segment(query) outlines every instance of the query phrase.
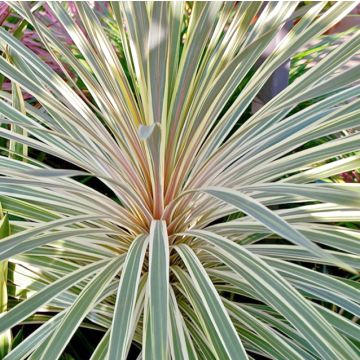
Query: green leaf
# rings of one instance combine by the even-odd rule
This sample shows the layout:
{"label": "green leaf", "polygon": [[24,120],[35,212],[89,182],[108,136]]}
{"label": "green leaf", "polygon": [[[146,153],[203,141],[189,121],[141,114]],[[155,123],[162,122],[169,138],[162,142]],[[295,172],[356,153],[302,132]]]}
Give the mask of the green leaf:
{"label": "green leaf", "polygon": [[121,257],[113,260],[98,274],[88,283],[71,307],[67,311],[65,315],[47,343],[46,347],[40,356],[41,360],[49,359],[49,357],[53,359],[58,359],[73,334],[91,309],[96,298],[100,295],[103,290],[119,271],[125,258]]}
{"label": "green leaf", "polygon": [[254,290],[260,295],[264,302],[269,304],[286,317],[286,319],[296,327],[324,359],[332,359],[334,354],[343,359],[351,359],[357,357],[352,350],[340,335],[334,329],[316,310],[313,305],[298,293],[284,278],[280,276],[263,261],[255,255],[246,250],[245,248],[236,244],[225,238],[203,230],[190,230],[188,234],[205,240],[216,247],[216,250],[208,249],[211,252],[247,281]]}
{"label": "green leaf", "polygon": [[165,221],[153,220],[151,224],[149,239],[149,264],[148,295],[147,306],[144,308],[148,315],[145,319],[144,336],[145,356],[155,359],[166,359],[168,352],[168,333],[169,311],[169,248],[167,230]]}
{"label": "green leaf", "polygon": [[217,333],[216,327],[200,295],[187,272],[177,266],[172,266],[172,271],[176,276],[180,282],[181,286],[177,285],[178,289],[186,296],[186,300],[191,304],[194,310],[183,301],[178,304],[185,315],[185,322],[195,346],[197,347],[205,358],[214,359],[218,356],[220,358],[227,358],[227,353],[221,339]]}
{"label": "green leaf", "polygon": [[221,340],[223,344],[229,359],[237,358],[238,359],[248,359],[240,339],[226,311],[216,290],[201,264],[192,250],[187,245],[179,245],[175,247],[184,262],[194,282],[194,285],[201,295],[205,306],[211,318],[214,323],[217,335]]}
{"label": "green leaf", "polygon": [[257,333],[260,339],[268,343],[264,346],[264,350],[271,356],[271,352],[275,352],[277,358],[286,360],[289,359],[304,359],[301,355],[283,339],[281,335],[270,327],[265,325],[254,317],[248,313],[234,302],[232,302],[227,299],[222,299],[225,305],[230,312],[230,316],[231,314],[241,321],[241,327],[248,327]]}
{"label": "green leaf", "polygon": [[61,320],[64,316],[64,312],[61,312],[53,317],[44,324],[37,329],[28,336],[5,357],[4,360],[21,360],[25,358],[33,351],[39,348],[40,345],[44,343],[44,342],[53,332],[59,324]]}
{"label": "green leaf", "polygon": [[290,225],[278,215],[250,197],[244,194],[234,190],[220,187],[209,187],[201,190],[230,204],[253,217],[269,229],[295,244],[302,246],[319,257],[326,259],[334,264],[354,273],[357,271],[353,269],[345,263],[333,256],[327,253],[321,248],[313,243]]}
{"label": "green leaf", "polygon": [[[1,318],[0,324],[4,323],[4,318],[7,314],[8,308],[8,260],[4,260],[0,262],[0,320]],[[6,328],[5,332],[0,330],[0,359],[4,358],[7,353],[10,352],[12,344],[12,336],[11,329]],[[4,217],[0,203],[0,245],[3,241],[3,238],[10,235],[10,228],[9,219],[7,213]]]}
{"label": "green leaf", "polygon": [[191,357],[189,357],[184,328],[185,327],[183,318],[178,306],[175,293],[171,287],[170,290],[170,310],[169,308],[170,316],[170,329],[169,339],[172,358],[176,360],[187,360]]}
{"label": "green leaf", "polygon": [[109,343],[108,355],[110,359],[122,359],[126,360],[128,351],[131,344],[131,332],[135,327],[134,310],[136,301],[136,297],[146,248],[147,248],[148,241],[146,236],[140,236],[132,242],[125,261],[117,294]]}
{"label": "green leaf", "polygon": [[167,111],[167,92],[168,82],[167,71],[167,62],[168,48],[169,26],[168,22],[169,14],[169,3],[165,2],[154,2],[153,5],[150,24],[148,42],[148,92],[150,109],[149,112],[151,119],[150,123],[163,123],[165,119],[164,116]]}
{"label": "green leaf", "polygon": [[70,287],[75,285],[80,281],[85,279],[95,272],[103,268],[110,260],[102,260],[104,261],[99,261],[86,266],[81,267],[77,270],[68,274],[67,276],[58,278],[58,280],[47,286],[28,299],[20,303],[3,316],[0,326],[0,332],[12,327],[26,318],[39,309],[45,304],[61,294],[65,290]]}

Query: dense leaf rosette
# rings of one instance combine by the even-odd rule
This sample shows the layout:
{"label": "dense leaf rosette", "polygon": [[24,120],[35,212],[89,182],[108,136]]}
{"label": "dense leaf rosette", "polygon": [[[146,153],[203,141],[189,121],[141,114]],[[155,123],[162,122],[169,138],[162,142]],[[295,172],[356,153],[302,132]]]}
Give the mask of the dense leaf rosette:
{"label": "dense leaf rosette", "polygon": [[[79,327],[88,327],[104,334],[91,359],[126,359],[131,347],[139,348],[141,359],[255,359],[259,355],[274,359],[353,359],[360,357],[360,333],[356,320],[360,315],[360,289],[353,276],[360,267],[360,230],[343,227],[343,223],[360,221],[360,194],[358,185],[317,181],[359,167],[360,133],[345,131],[359,125],[360,103],[359,67],[340,67],[360,49],[358,31],[251,116],[246,109],[276,69],[313,38],[325,32],[356,6],[350,2],[300,4],[296,2],[193,2],[113,2],[106,19],[87,2],[76,2],[76,20],[63,2],[48,2],[49,8],[67,35],[62,38],[35,14],[39,7],[35,2],[11,2],[10,6],[37,34],[63,72],[62,77],[22,43],[12,32],[0,28],[0,71],[12,85],[12,92],[0,92],[1,138],[8,140],[0,158],[0,201],[12,229],[0,239],[0,266],[13,269],[10,292],[2,297],[7,306],[1,316],[0,333],[21,323],[42,324],[10,352],[5,359],[58,359]],[[281,28],[288,22],[294,25],[261,65],[257,61]],[[318,102],[299,110],[298,104],[317,96]],[[304,144],[326,136],[331,140],[309,147]],[[22,93],[31,94],[30,100],[24,101]]]}

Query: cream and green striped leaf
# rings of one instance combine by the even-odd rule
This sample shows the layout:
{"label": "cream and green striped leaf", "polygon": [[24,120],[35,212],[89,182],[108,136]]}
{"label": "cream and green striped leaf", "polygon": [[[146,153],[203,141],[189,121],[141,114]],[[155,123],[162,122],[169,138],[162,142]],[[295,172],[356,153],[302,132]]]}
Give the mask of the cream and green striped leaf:
{"label": "cream and green striped leaf", "polygon": [[[9,308],[8,307],[8,259],[0,261],[0,323],[3,324],[4,322],[4,318],[8,313]],[[11,350],[12,340],[12,334],[11,330],[9,326],[5,326],[0,332],[0,358],[3,358]],[[10,235],[10,229],[9,218],[7,214],[4,214],[0,203],[0,245],[4,239]]]}
{"label": "cream and green striped leaf", "polygon": [[68,342],[87,314],[98,297],[111,280],[116,276],[123,265],[124,259],[122,256],[114,259],[86,285],[75,301],[66,312],[60,323],[47,342],[45,349],[39,354],[41,360],[50,358],[58,359],[61,355]]}
{"label": "cream and green striped leaf", "polygon": [[104,267],[109,261],[105,260],[93,263],[89,264],[91,265],[81,267],[79,270],[72,272],[68,275],[59,279],[43,289],[30,298],[22,302],[8,312],[2,319],[0,326],[0,332],[15,325],[28,317],[39,308],[57,296],[58,296],[65,290],[70,287],[87,278]]}
{"label": "cream and green striped leaf", "polygon": [[243,211],[254,218],[268,228],[293,243],[302,246],[318,256],[327,260],[339,266],[356,273],[355,270],[335,257],[327,253],[321,248],[314,244],[280,217],[260,203],[256,201],[249,196],[234,190],[217,187],[208,187],[201,190],[236,207],[241,211]]}
{"label": "cream and green striped leaf", "polygon": [[211,252],[234,271],[246,280],[249,284],[259,295],[262,300],[268,303],[287,318],[287,320],[295,326],[312,345],[324,359],[332,359],[334,355],[342,359],[351,359],[357,356],[346,342],[335,330],[316,310],[313,305],[297,292],[284,278],[280,276],[263,261],[242,247],[222,237],[203,230],[191,230],[187,234],[202,238],[216,248],[206,250]]}
{"label": "cream and green striped leaf", "polygon": [[179,245],[175,248],[184,262],[186,267],[189,272],[191,277],[194,282],[195,289],[199,291],[203,304],[209,315],[211,320],[214,324],[217,335],[221,340],[225,349],[227,358],[232,359],[236,358],[241,359],[248,359],[240,339],[224,307],[218,294],[206,273],[205,270],[193,251],[187,245]]}
{"label": "cream and green striped leaf", "polygon": [[184,320],[178,306],[176,296],[173,289],[170,287],[170,291],[169,314],[170,318],[169,341],[170,351],[173,359],[186,360],[193,358],[193,353],[188,354],[188,348],[186,343],[185,328]]}
{"label": "cream and green striped leaf", "polygon": [[149,239],[149,273],[147,295],[147,300],[145,304],[144,312],[146,312],[144,319],[146,323],[144,327],[144,353],[146,358],[163,359],[167,358],[168,348],[169,307],[169,250],[168,235],[165,222],[160,220],[153,220],[151,224]]}
{"label": "cream and green striped leaf", "polygon": [[131,331],[136,324],[134,324],[134,311],[138,287],[146,249],[148,244],[148,240],[146,236],[140,236],[135,239],[129,249],[122,271],[120,283],[119,283],[113,320],[110,334],[108,354],[109,359],[126,359],[131,342]]}

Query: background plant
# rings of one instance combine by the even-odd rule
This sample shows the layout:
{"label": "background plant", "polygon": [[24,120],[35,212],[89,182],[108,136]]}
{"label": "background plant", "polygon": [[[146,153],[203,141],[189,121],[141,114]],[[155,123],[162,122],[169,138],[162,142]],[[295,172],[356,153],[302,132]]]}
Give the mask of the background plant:
{"label": "background plant", "polygon": [[[0,136],[8,140],[0,160],[0,200],[11,231],[0,239],[0,262],[14,264],[5,309],[0,322],[0,333],[23,323],[42,324],[8,353],[5,359],[58,359],[80,326],[102,332],[101,342],[95,345],[90,359],[125,359],[135,345],[144,359],[248,359],[264,357],[274,359],[355,359],[359,357],[359,289],[357,279],[359,264],[359,231],[338,224],[359,221],[360,194],[357,184],[320,183],[316,181],[359,168],[360,135],[354,132],[305,149],[306,143],[356,127],[359,116],[359,67],[335,71],[360,49],[359,31],[300,77],[253,116],[245,116],[248,106],[274,70],[312,38],[323,33],[357,4],[342,1],[329,6],[321,2],[299,7],[297,2],[269,3],[263,6],[258,2],[153,2],[113,2],[104,23],[87,1],[74,4],[79,20],[75,20],[64,3],[52,2],[47,5],[74,45],[70,45],[37,14],[37,4],[12,2],[10,7],[35,30],[48,52],[65,73],[61,76],[6,29],[0,29],[1,46],[0,71],[11,84],[11,92],[1,92],[0,110],[4,127],[0,129]],[[255,72],[252,67],[280,28],[291,19],[297,24]],[[322,100],[301,110],[294,108],[316,96]],[[111,37],[105,23],[117,27],[118,38]],[[24,101],[25,91],[35,99],[35,103]],[[81,80],[72,81],[67,68]],[[39,162],[39,152],[47,155]]]}

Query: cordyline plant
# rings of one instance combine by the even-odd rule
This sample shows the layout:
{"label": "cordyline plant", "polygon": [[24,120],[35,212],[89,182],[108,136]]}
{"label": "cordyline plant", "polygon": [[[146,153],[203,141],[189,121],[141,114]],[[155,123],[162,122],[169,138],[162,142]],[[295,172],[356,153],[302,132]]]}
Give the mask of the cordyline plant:
{"label": "cordyline plant", "polygon": [[[6,30],[0,29],[1,46],[5,56],[0,58],[0,72],[13,83],[13,94],[1,92],[2,138],[9,140],[1,158],[0,197],[2,208],[0,255],[2,269],[14,268],[11,282],[8,270],[0,279],[7,284],[8,293],[2,290],[0,330],[8,344],[11,329],[18,324],[37,323],[42,325],[6,354],[5,359],[58,359],[79,327],[88,327],[104,332],[90,359],[126,359],[130,348],[138,347],[143,359],[259,359],[359,359],[360,332],[356,320],[360,313],[360,291],[354,275],[360,267],[360,232],[340,225],[360,220],[360,193],[357,184],[333,184],[316,181],[359,167],[360,157],[351,153],[360,149],[360,134],[356,132],[307,149],[303,144],[358,126],[360,103],[359,66],[340,71],[340,67],[360,49],[359,31],[246,120],[241,116],[275,69],[315,36],[321,35],[357,5],[350,2],[336,2],[330,7],[323,1],[301,6],[296,2],[193,2],[113,2],[111,6],[126,61],[120,61],[96,13],[87,2],[75,3],[80,20],[75,22],[62,3],[49,2],[50,9],[66,31],[81,57],[75,55],[35,13],[35,3],[13,2],[9,5],[34,28],[53,56],[77,74],[88,92],[85,97],[74,82],[67,82]],[[287,35],[249,79],[257,60],[281,28],[288,21],[294,24]],[[39,151],[63,164],[56,169],[36,159]],[[319,96],[323,99],[301,111],[292,111],[300,102]],[[30,94],[38,101],[36,106],[23,102],[22,91]],[[88,176],[98,180],[95,187],[84,184],[81,180]]]}

